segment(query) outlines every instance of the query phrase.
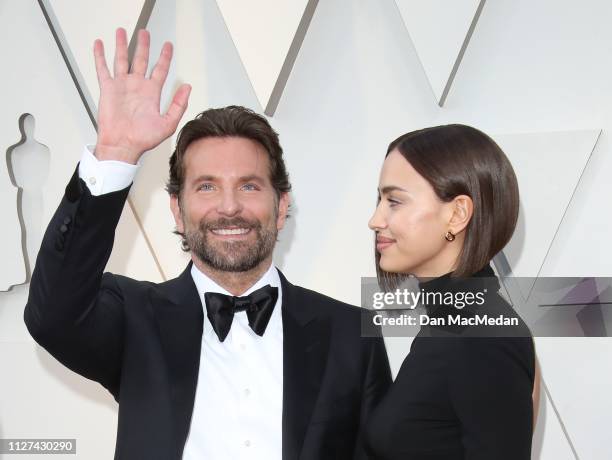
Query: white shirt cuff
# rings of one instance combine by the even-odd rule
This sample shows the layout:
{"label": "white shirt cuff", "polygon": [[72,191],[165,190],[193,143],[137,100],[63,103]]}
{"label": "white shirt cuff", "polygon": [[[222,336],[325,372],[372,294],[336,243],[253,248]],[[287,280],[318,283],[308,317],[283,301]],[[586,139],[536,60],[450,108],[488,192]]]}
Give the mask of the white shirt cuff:
{"label": "white shirt cuff", "polygon": [[92,195],[96,196],[124,189],[132,183],[140,165],[140,159],[136,165],[125,162],[112,160],[100,161],[93,155],[94,145],[86,145],[83,151],[79,165],[79,177],[84,180]]}

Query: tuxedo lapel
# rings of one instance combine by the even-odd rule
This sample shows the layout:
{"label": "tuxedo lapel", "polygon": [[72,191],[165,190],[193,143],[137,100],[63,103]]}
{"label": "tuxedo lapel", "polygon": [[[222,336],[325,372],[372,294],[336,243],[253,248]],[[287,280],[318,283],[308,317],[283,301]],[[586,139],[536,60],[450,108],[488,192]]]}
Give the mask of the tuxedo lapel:
{"label": "tuxedo lapel", "polygon": [[160,333],[163,350],[169,373],[170,394],[173,408],[175,432],[178,452],[182,451],[187,437],[193,410],[199,369],[203,328],[203,311],[201,301],[191,275],[191,262],[179,277],[161,284],[151,291],[150,297],[154,310]]}
{"label": "tuxedo lapel", "polygon": [[283,402],[282,425],[282,460],[293,460],[299,457],[314,406],[316,402],[327,360],[330,335],[330,324],[327,316],[315,315],[313,307],[306,304],[297,288],[288,282],[279,270],[282,288],[283,352]]}
{"label": "tuxedo lapel", "polygon": [[[282,289],[283,357],[282,460],[293,460],[299,458],[314,406],[318,396],[327,360],[330,336],[330,323],[327,316],[316,313],[316,308],[307,304],[300,291],[287,280],[279,270]],[[159,285],[150,291],[150,298],[158,325],[165,358],[169,371],[169,380],[173,410],[175,432],[178,452],[182,452],[188,433],[193,410],[199,370],[204,317],[201,301],[191,275],[191,262],[179,277]]]}

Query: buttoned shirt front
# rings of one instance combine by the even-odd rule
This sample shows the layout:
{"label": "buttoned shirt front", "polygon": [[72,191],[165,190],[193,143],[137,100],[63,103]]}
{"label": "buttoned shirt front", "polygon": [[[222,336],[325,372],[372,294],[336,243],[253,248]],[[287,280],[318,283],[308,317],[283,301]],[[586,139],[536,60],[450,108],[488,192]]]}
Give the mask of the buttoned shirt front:
{"label": "buttoned shirt front", "polygon": [[183,460],[218,459],[241,459],[282,460],[282,418],[283,360],[282,293],[279,274],[273,264],[255,284],[242,295],[246,295],[268,284],[279,289],[279,295],[271,317],[264,334],[260,338],[249,326],[246,312],[236,312],[230,331],[224,342],[220,342],[207,317],[204,296],[205,292],[229,293],[200,271],[193,264],[191,273],[201,299],[204,312],[204,322],[199,374],[190,429],[184,451]]}

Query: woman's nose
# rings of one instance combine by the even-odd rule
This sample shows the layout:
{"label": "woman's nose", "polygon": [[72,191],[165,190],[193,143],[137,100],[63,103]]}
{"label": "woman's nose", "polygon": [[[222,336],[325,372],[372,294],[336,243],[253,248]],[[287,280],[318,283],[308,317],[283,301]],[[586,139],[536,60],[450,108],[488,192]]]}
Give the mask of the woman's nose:
{"label": "woman's nose", "polygon": [[373,214],[368,223],[368,227],[372,230],[375,231],[385,227],[386,225],[383,214],[381,209],[380,202],[376,208]]}

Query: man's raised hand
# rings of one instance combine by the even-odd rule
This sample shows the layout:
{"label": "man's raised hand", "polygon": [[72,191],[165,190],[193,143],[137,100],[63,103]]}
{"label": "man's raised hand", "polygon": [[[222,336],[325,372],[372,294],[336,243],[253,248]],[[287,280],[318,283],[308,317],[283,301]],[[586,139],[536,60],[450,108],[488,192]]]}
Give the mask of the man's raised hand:
{"label": "man's raised hand", "polygon": [[144,152],[153,149],[174,133],[186,109],[191,88],[188,84],[181,85],[175,93],[171,104],[165,114],[160,114],[160,106],[161,92],[167,76],[172,56],[172,45],[168,42],[164,43],[160,56],[148,79],[146,75],[149,57],[150,37],[146,30],[139,30],[137,45],[131,69],[128,68],[128,49],[126,31],[121,28],[116,30],[116,44],[114,64],[114,77],[110,73],[105,59],[103,43],[99,39],[94,42],[94,52],[97,76],[100,88],[100,95],[98,111],[98,136],[95,151],[96,157],[100,160],[117,160],[135,164]]}

